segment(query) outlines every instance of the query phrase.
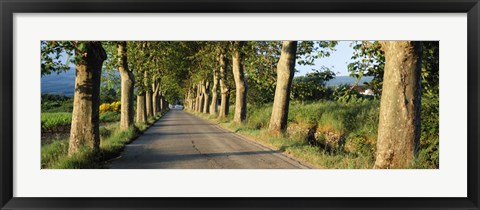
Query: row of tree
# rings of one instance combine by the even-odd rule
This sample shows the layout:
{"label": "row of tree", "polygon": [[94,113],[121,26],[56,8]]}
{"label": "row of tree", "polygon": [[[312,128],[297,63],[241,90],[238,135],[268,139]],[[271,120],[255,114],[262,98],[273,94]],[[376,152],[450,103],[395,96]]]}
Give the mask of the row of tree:
{"label": "row of tree", "polygon": [[[167,107],[167,100],[173,102],[181,99],[187,109],[210,114],[224,119],[228,114],[231,94],[235,97],[235,111],[233,121],[237,123],[244,123],[247,115],[247,97],[250,84],[255,85],[266,83],[263,87],[274,86],[272,115],[270,119],[269,130],[274,135],[281,133],[287,128],[287,122],[292,84],[296,64],[311,65],[317,58],[329,56],[338,42],[332,41],[258,41],[188,42],[122,41],[118,42],[78,41],[46,41],[41,43],[42,49],[42,75],[67,69],[71,60],[75,63],[76,73],[73,114],[69,146],[69,155],[73,155],[83,147],[95,152],[99,149],[99,131],[98,110],[102,69],[118,71],[121,79],[121,129],[126,129],[134,125],[134,99],[136,95],[136,121],[140,123],[145,122],[149,116],[153,116]],[[420,133],[420,116],[422,57],[422,42],[399,41],[373,42],[375,46],[380,46],[384,62],[380,117],[375,168],[404,168],[413,160],[418,148]],[[62,54],[73,55],[65,64],[60,58]],[[318,71],[322,76],[333,76],[324,72]],[[376,62],[366,67],[379,64]],[[235,93],[230,93],[234,87]]]}
{"label": "row of tree", "polygon": [[[362,48],[355,48],[363,54],[364,60],[355,59],[361,57],[358,53],[353,56],[354,61],[350,66],[354,75],[360,79],[363,74],[374,76],[373,85],[380,86],[374,89],[381,94],[381,102],[375,168],[404,168],[411,164],[418,152],[420,135],[420,112],[422,93],[422,81],[425,85],[427,91],[435,91],[438,95],[438,42],[390,41],[380,42],[361,42]],[[304,43],[301,47],[297,41],[284,41],[281,46],[280,55],[276,63],[276,71],[275,88],[272,112],[269,125],[269,131],[274,135],[286,131],[292,84],[297,63],[308,64],[308,55],[315,54],[315,58],[327,55],[329,49],[337,43]],[[225,85],[227,59],[225,55],[225,48],[220,47],[217,60],[219,68],[212,68],[213,74],[206,74],[189,88],[185,98],[187,108],[194,111],[208,113],[223,118],[228,114],[229,99],[229,90]],[[255,42],[253,43],[237,41],[229,43],[232,69],[235,83],[235,111],[233,121],[241,124],[246,118],[248,88],[244,67],[251,63],[255,63],[255,59],[264,59],[271,55],[266,51],[262,51],[262,43]],[[257,77],[256,73],[264,69],[257,62],[256,66],[247,71],[247,77]],[[220,81],[220,92],[222,96],[220,103],[220,109],[217,113],[217,86]],[[316,74],[321,75],[327,80],[333,76],[330,71],[317,71]],[[422,52],[424,44],[429,54]],[[437,63],[432,63],[432,57],[436,58]],[[248,54],[255,55],[254,59],[249,58]],[[249,48],[241,47],[247,45],[254,46]],[[437,52],[437,56],[431,56],[433,52]],[[308,81],[309,77],[301,78]],[[423,65],[422,60],[427,60]],[[299,50],[303,54],[298,54]],[[354,65],[364,65],[360,67]],[[320,79],[317,83],[322,83]]]}

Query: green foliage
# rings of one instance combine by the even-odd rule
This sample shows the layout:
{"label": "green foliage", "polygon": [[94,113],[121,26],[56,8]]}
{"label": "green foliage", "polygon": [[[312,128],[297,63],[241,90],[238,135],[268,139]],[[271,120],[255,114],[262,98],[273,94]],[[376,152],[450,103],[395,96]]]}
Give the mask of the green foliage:
{"label": "green foliage", "polygon": [[421,74],[422,82],[422,94],[427,96],[432,97],[438,96],[439,92],[439,42],[437,41],[423,41],[422,62],[422,70]]}
{"label": "green foliage", "polygon": [[42,113],[47,112],[72,112],[73,110],[73,97],[63,96],[65,95],[59,95],[43,94],[41,98],[41,109]]}
{"label": "green foliage", "polygon": [[354,50],[354,53],[351,58],[353,62],[348,65],[348,69],[350,73],[350,75],[359,79],[364,76],[373,76],[373,78],[367,85],[373,89],[375,96],[380,96],[383,83],[383,74],[385,63],[385,57],[380,44],[378,41],[355,41],[351,44]]}
{"label": "green foliage", "polygon": [[[73,61],[73,57],[74,43],[69,41],[41,41],[40,45],[41,47],[41,74],[42,76],[50,74],[54,72],[59,73],[66,71],[70,68],[70,62]],[[61,57],[66,56],[67,63],[63,63]]]}
{"label": "green foliage", "polygon": [[341,85],[336,87],[335,87],[332,94],[333,99],[340,102],[349,103],[355,103],[367,101],[375,99],[375,97],[374,96],[364,95],[360,94],[357,90],[352,87],[354,86],[345,85]]}
{"label": "green foliage", "polygon": [[311,101],[323,99],[330,99],[332,94],[331,89],[326,87],[325,84],[327,81],[332,79],[336,76],[334,72],[327,68],[323,67],[323,70],[316,70],[312,73],[308,73],[304,76],[294,77],[292,84],[291,99],[295,100],[304,101]]}
{"label": "green foliage", "polygon": [[419,153],[417,164],[423,164],[427,163],[429,168],[439,168],[439,104],[438,95],[428,96],[429,95],[422,97],[421,122],[421,133]]}
{"label": "green foliage", "polygon": [[57,113],[42,113],[41,116],[41,122],[42,130],[49,130],[53,129],[57,127],[66,126],[70,126],[72,118],[72,117],[71,113],[59,112]]}

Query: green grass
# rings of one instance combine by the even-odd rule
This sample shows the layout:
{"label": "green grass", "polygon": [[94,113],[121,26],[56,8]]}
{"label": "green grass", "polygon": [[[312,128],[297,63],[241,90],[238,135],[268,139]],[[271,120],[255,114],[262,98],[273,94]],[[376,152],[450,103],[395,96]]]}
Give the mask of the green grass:
{"label": "green grass", "polygon": [[[44,113],[41,113],[41,120],[42,130],[55,130],[55,128],[66,126],[70,126],[71,124],[72,118],[72,114],[68,112],[48,112]],[[106,113],[101,113],[99,117],[100,122],[104,123],[117,122],[120,120],[120,113],[116,112],[104,112]]]}
{"label": "green grass", "polygon": [[[227,119],[220,120],[209,115],[195,113],[235,132],[250,137],[255,140],[273,147],[285,153],[307,162],[319,168],[351,169],[356,168],[372,168],[375,160],[379,110],[380,102],[375,100],[348,103],[333,101],[325,101],[305,103],[291,102],[289,111],[287,132],[277,136],[270,135],[267,130],[272,108],[272,104],[257,106],[248,105],[246,122],[242,124],[231,123],[234,107],[230,107],[230,113]],[[422,103],[422,133],[420,141],[420,150],[417,158],[410,168],[438,168],[439,164],[438,121],[438,99],[423,98]],[[314,145],[310,144],[307,139],[309,130],[315,131]]]}
{"label": "green grass", "polygon": [[57,112],[59,113],[42,113],[41,116],[41,122],[42,130],[47,130],[63,126],[70,126],[71,121],[72,117],[71,113],[61,112]]}
{"label": "green grass", "polygon": [[105,122],[103,123],[110,122],[116,122],[120,121],[120,112],[116,112],[109,111],[102,113],[101,112],[99,118],[100,122]]}
{"label": "green grass", "polygon": [[125,145],[137,138],[157,120],[167,112],[165,111],[155,117],[149,118],[148,124],[137,124],[123,131],[119,129],[119,122],[110,123],[100,127],[100,150],[95,154],[87,148],[81,148],[79,152],[72,156],[68,156],[68,139],[58,139],[49,144],[43,145],[41,149],[41,164],[42,168],[55,169],[81,169],[104,168],[107,161],[119,155],[123,149]]}

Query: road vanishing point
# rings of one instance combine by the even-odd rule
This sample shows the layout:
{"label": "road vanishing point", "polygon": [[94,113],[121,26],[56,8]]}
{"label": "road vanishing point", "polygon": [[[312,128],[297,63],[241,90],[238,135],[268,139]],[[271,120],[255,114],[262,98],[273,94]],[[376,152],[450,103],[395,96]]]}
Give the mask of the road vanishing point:
{"label": "road vanishing point", "polygon": [[134,141],[127,145],[121,155],[110,162],[107,167],[114,169],[302,169],[311,167],[299,161],[285,155],[280,151],[276,151],[244,137],[220,127],[218,125],[189,113],[179,110],[172,109]]}

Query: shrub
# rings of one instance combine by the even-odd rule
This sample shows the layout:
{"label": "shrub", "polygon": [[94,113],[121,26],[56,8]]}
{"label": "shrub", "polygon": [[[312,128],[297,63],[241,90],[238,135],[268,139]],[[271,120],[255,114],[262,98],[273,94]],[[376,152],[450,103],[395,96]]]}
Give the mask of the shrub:
{"label": "shrub", "polygon": [[100,114],[99,118],[100,122],[115,122],[120,121],[120,113],[111,111],[107,111],[107,112],[100,113]]}
{"label": "shrub", "polygon": [[108,103],[104,103],[100,105],[99,109],[100,113],[111,112],[120,112],[121,104],[118,100],[117,102]]}
{"label": "shrub", "polygon": [[73,110],[73,97],[70,97],[62,95],[58,95],[44,94],[41,98],[41,109],[42,113],[47,112],[72,112]]}

